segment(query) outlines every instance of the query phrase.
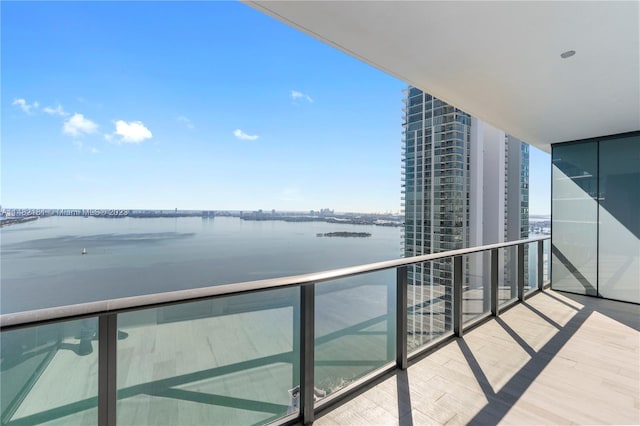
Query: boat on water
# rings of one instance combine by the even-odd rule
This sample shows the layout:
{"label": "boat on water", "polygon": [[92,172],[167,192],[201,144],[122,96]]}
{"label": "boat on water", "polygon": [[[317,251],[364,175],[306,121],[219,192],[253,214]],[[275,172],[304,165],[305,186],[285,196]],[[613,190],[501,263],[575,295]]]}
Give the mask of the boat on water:
{"label": "boat on water", "polygon": [[84,255],[88,254],[87,253],[86,247],[85,249],[84,247],[81,254]]}

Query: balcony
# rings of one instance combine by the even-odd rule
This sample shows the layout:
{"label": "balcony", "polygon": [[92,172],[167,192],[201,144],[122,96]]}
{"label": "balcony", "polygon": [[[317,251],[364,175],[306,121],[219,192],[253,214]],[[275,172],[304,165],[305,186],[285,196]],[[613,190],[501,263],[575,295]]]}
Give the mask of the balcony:
{"label": "balcony", "polygon": [[[640,423],[639,307],[634,305],[549,291],[549,238],[474,248],[297,276],[98,302],[0,316],[0,421],[3,425],[44,424],[295,424],[493,424]],[[521,4],[436,2],[247,2],[257,8],[335,46],[438,95],[549,152],[553,141],[560,143],[639,131],[637,2],[620,2],[604,13],[599,2],[584,4],[566,2]],[[589,207],[596,218],[573,223],[604,223],[596,232],[565,225],[565,246],[591,261],[593,280],[563,256],[557,262],[578,290],[599,279],[591,253],[608,253],[628,250],[618,226],[599,194]],[[623,256],[603,258],[602,267],[619,282],[622,271],[634,271]],[[637,218],[637,209],[620,202],[612,211],[624,213],[623,226]],[[424,44],[453,28],[445,43]],[[578,56],[567,61],[559,53],[577,47]],[[588,141],[593,147],[598,165],[602,141]],[[587,209],[574,206],[565,212],[583,214]],[[449,115],[467,124],[456,110]],[[440,117],[424,126],[446,122]],[[554,225],[556,236],[564,230]]]}
{"label": "balcony", "polygon": [[[2,424],[202,424],[212,419],[225,424],[286,423],[310,422],[319,416],[318,424],[423,424],[509,421],[515,423],[638,423],[638,306],[539,290],[547,284],[549,251],[548,237],[389,261],[313,274],[106,301],[45,310],[2,315]],[[442,276],[454,276],[444,284],[410,285],[430,264]]]}

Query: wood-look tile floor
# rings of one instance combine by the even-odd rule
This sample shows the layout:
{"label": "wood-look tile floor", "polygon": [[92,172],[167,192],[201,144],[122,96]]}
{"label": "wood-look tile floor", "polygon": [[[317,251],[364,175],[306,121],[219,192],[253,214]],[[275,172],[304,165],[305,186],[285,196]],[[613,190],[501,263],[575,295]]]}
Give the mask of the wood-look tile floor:
{"label": "wood-look tile floor", "polygon": [[354,425],[509,424],[521,425],[558,424],[640,424],[640,306],[545,290],[475,329],[411,365],[408,369],[377,385],[316,420],[317,426]]}

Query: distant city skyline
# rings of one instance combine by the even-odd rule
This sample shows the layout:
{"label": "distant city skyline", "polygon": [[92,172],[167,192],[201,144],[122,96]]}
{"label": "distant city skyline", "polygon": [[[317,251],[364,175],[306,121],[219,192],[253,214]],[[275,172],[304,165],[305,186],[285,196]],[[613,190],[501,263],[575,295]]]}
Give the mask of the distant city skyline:
{"label": "distant city skyline", "polygon": [[401,214],[393,213],[360,212],[356,211],[341,211],[326,208],[305,210],[288,210],[266,209],[245,210],[237,209],[214,209],[210,210],[202,209],[117,209],[91,208],[64,208],[42,207],[8,207],[0,206],[0,216],[119,216],[124,217],[143,212],[160,213],[179,213],[200,212],[219,213],[223,214],[228,213],[239,213],[273,215],[299,214],[302,215],[317,215],[322,216],[358,214],[376,216],[385,216],[390,215],[401,217]]}
{"label": "distant city skyline", "polygon": [[[399,112],[406,84],[240,3],[229,2],[51,2],[2,2],[2,207],[63,208],[222,210],[265,210],[306,211],[327,207],[343,212],[398,212],[400,208],[400,143],[402,139],[402,117]],[[531,214],[549,213],[549,155],[531,148]]]}

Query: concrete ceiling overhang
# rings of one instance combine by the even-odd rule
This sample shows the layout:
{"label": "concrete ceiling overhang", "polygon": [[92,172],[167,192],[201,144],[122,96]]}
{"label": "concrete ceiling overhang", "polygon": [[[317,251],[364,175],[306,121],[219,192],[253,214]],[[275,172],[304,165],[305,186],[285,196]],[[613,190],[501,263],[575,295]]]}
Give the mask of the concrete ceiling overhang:
{"label": "concrete ceiling overhang", "polygon": [[[335,47],[383,71],[423,90],[511,134],[548,152],[552,143],[582,139],[640,130],[640,3],[635,1],[307,1],[247,1],[248,5]],[[560,54],[573,49],[577,54],[567,59],[561,59]]]}

